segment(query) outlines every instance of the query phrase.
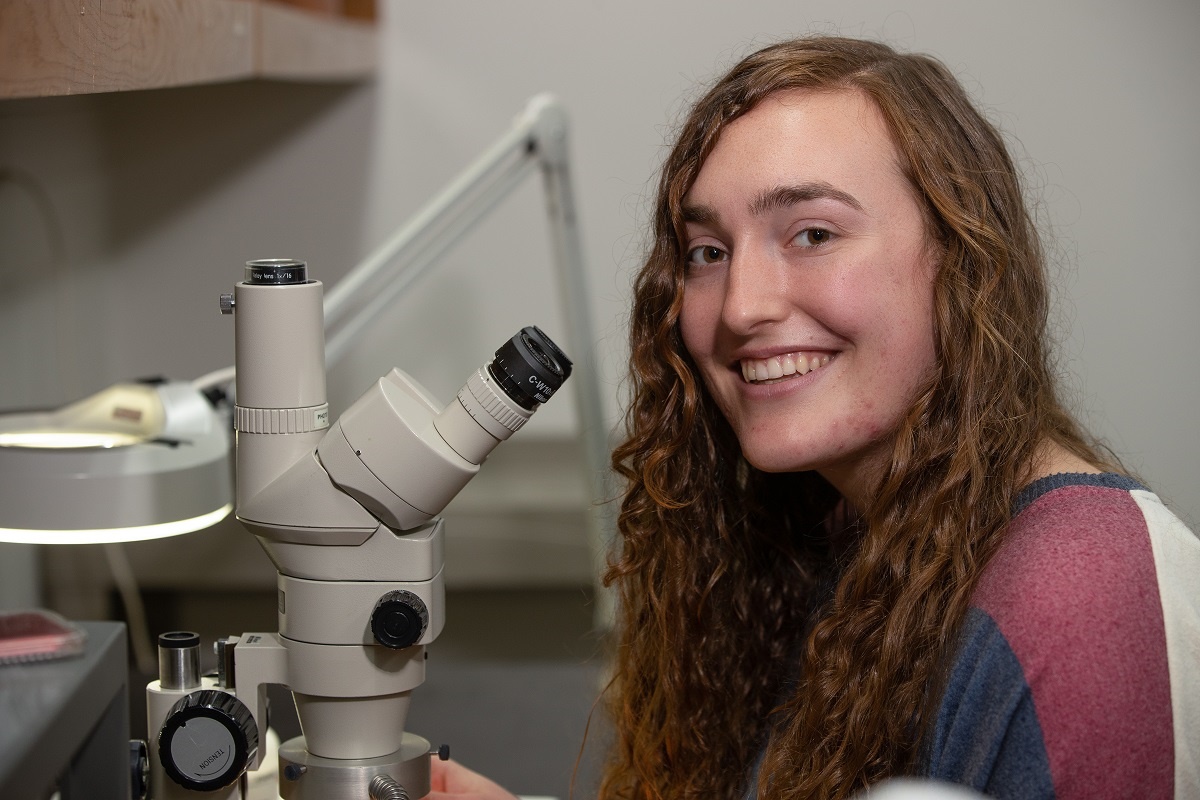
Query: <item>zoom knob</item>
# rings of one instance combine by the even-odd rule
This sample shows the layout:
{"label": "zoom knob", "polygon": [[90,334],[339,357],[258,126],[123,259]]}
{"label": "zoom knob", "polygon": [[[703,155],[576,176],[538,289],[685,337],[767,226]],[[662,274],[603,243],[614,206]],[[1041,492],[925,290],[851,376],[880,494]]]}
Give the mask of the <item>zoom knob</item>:
{"label": "zoom knob", "polygon": [[246,770],[257,754],[259,743],[258,729],[250,710],[234,695],[218,690],[200,690],[185,696],[172,707],[159,734],[158,753],[165,772],[174,782],[187,789],[199,791],[212,791],[232,785]]}
{"label": "zoom knob", "polygon": [[376,641],[380,644],[393,649],[403,649],[411,646],[421,639],[427,629],[429,617],[428,610],[421,598],[409,591],[397,590],[385,594],[377,603],[371,617],[371,630]]}

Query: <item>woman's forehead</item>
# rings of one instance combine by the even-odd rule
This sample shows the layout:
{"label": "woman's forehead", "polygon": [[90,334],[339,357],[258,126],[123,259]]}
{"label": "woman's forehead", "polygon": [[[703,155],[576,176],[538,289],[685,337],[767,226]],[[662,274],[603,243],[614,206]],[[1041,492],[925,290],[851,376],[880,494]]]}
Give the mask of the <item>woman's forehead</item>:
{"label": "woman's forehead", "polygon": [[860,205],[895,202],[900,191],[911,197],[911,188],[887,123],[875,102],[858,89],[831,90],[787,90],[771,94],[725,127],[699,170],[683,201],[684,208],[739,202],[755,206],[762,198],[789,186],[826,186],[831,193],[855,197]]}

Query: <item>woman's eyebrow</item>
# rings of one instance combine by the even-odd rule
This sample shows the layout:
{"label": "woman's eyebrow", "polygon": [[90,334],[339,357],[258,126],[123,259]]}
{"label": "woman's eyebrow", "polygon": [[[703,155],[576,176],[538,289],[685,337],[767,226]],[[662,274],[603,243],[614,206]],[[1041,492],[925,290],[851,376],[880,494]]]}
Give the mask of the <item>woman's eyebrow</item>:
{"label": "woman's eyebrow", "polygon": [[[844,204],[860,212],[864,210],[862,204],[852,195],[825,182],[808,182],[794,185],[783,185],[764,190],[748,204],[751,216],[761,216],[776,210],[789,207],[801,202],[822,199],[831,199]],[[705,225],[717,225],[720,216],[714,207],[707,204],[685,204],[681,210],[684,222]]]}
{"label": "woman's eyebrow", "polygon": [[763,191],[751,202],[749,208],[751,215],[760,216],[782,208],[786,208],[801,202],[819,199],[831,199],[842,203],[858,211],[863,211],[862,205],[851,195],[825,182],[808,182],[795,185],[779,186]]}
{"label": "woman's eyebrow", "polygon": [[685,204],[681,210],[684,223],[692,223],[704,225],[706,224],[710,225],[715,224],[719,221],[719,216],[715,209],[711,206],[703,204]]}

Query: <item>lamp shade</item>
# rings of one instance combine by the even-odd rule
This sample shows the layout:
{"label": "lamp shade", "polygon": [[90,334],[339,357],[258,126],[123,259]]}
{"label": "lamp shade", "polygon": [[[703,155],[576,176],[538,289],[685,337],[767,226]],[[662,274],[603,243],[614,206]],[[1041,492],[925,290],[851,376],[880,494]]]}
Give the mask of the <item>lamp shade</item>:
{"label": "lamp shade", "polygon": [[155,381],[118,384],[54,412],[0,414],[0,541],[45,544],[70,544],[144,540],[185,533],[213,525],[233,510],[229,425],[198,390],[186,381]]}

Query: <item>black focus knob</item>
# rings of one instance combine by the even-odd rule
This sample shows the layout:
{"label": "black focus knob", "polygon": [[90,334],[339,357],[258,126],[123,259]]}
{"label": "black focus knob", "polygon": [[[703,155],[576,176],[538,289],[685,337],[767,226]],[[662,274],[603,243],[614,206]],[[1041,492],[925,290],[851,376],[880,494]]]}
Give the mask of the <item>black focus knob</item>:
{"label": "black focus knob", "polygon": [[212,791],[232,785],[246,770],[257,754],[259,739],[257,724],[248,708],[232,694],[217,690],[200,690],[185,696],[172,707],[159,734],[158,754],[165,772],[174,782],[190,790]]}
{"label": "black focus knob", "polygon": [[376,641],[380,644],[393,649],[402,649],[414,645],[424,634],[428,625],[429,615],[425,603],[415,594],[401,590],[386,593],[377,603],[371,617],[371,630]]}

